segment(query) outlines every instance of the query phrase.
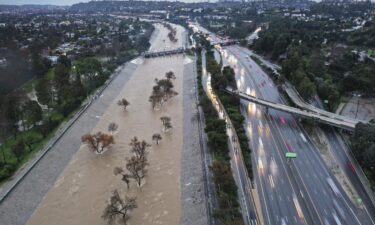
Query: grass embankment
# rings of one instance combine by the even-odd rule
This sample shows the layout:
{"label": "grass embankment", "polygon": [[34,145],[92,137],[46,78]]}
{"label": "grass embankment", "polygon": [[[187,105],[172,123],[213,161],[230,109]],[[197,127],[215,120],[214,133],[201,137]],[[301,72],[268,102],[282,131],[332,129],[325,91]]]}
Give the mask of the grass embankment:
{"label": "grass embankment", "polygon": [[226,124],[224,120],[220,119],[218,114],[203,89],[202,82],[202,63],[200,51],[198,51],[197,65],[198,81],[198,89],[200,105],[204,113],[206,125],[205,129],[208,139],[208,143],[214,160],[211,166],[211,169],[213,173],[217,196],[219,204],[219,208],[215,210],[214,217],[220,220],[224,224],[243,224],[242,216],[239,210],[239,205],[238,201],[237,188],[231,169],[229,152],[228,139],[226,132]]}
{"label": "grass embankment", "polygon": [[251,157],[251,150],[249,146],[249,142],[243,123],[245,119],[241,113],[240,106],[240,102],[239,98],[235,97],[224,92],[220,89],[229,85],[237,89],[235,80],[234,76],[235,76],[233,69],[229,67],[225,67],[223,71],[221,71],[221,67],[216,61],[213,54],[211,52],[207,52],[206,57],[207,66],[207,70],[211,75],[212,85],[215,92],[218,96],[221,102],[224,106],[228,115],[229,116],[236,131],[241,149],[244,159],[247,171],[250,179],[253,180],[253,175]]}
{"label": "grass embankment", "polygon": [[[75,101],[68,105],[63,106],[55,105],[47,110],[43,110],[42,121],[40,124],[35,124],[29,129],[25,129],[22,131],[14,130],[11,135],[6,138],[0,146],[0,185],[4,184],[15,172],[23,166],[39,152],[54,135],[58,128],[69,120],[83,107],[82,104],[86,96],[76,96]],[[104,84],[116,67],[112,66],[109,64],[104,64],[104,68],[108,69],[99,80],[92,86],[91,90],[87,90],[89,98],[89,94],[94,93]],[[39,80],[35,79],[22,88],[23,91],[33,90],[38,81]],[[52,68],[43,76],[49,81],[53,81],[55,75],[54,68]],[[19,127],[23,127],[22,123]]]}

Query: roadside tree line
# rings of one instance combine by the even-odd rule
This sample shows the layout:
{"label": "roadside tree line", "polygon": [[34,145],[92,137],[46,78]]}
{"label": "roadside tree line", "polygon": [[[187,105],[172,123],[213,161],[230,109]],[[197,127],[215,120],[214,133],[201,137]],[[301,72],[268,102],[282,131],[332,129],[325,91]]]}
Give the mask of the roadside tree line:
{"label": "roadside tree line", "polygon": [[223,88],[224,90],[227,86],[231,86],[235,91],[237,88],[237,84],[235,81],[235,73],[233,69],[229,66],[224,67],[222,71],[220,66],[215,59],[213,51],[206,51],[206,58],[207,70],[211,75],[211,83],[215,92],[218,96],[221,102],[224,106],[228,115],[231,120],[238,137],[240,146],[248,174],[250,179],[253,180],[253,174],[251,158],[251,150],[249,146],[249,141],[243,123],[245,119],[241,113],[240,106],[240,98],[228,94],[222,91]]}
{"label": "roadside tree line", "polygon": [[[371,124],[367,124],[357,123],[354,134],[350,139],[351,143],[351,148],[356,158],[363,169],[370,182],[372,190],[375,191],[375,125]],[[375,122],[374,118],[371,122]]]}
{"label": "roadside tree line", "polygon": [[197,69],[198,77],[198,89],[200,106],[201,106],[204,113],[206,125],[205,128],[205,133],[207,134],[209,147],[214,160],[210,168],[213,174],[213,180],[215,184],[216,193],[219,204],[219,208],[214,210],[214,217],[221,221],[224,224],[243,224],[243,220],[239,208],[237,189],[231,168],[229,152],[228,139],[226,132],[226,124],[224,120],[220,119],[216,110],[207,96],[203,89],[202,82],[202,62],[200,52],[198,51]]}

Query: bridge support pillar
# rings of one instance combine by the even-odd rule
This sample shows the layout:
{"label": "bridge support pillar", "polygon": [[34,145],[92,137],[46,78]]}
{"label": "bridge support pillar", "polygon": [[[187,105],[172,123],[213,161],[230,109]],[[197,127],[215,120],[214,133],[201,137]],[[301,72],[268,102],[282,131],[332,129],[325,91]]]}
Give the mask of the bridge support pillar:
{"label": "bridge support pillar", "polygon": [[265,108],[265,112],[268,116],[269,111],[269,107],[266,106]]}

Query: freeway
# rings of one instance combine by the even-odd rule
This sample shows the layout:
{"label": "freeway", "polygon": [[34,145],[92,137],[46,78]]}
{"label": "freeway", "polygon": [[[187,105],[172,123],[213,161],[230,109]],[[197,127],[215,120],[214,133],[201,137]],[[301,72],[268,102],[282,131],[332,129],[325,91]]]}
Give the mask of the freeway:
{"label": "freeway", "polygon": [[[369,183],[360,166],[351,152],[348,146],[344,141],[337,130],[329,126],[323,126],[322,129],[327,139],[327,143],[330,147],[333,155],[341,170],[348,179],[354,188],[356,201],[362,202],[361,207],[365,210],[359,213],[364,213],[368,215],[367,219],[372,221],[370,222],[374,225],[375,215],[375,198],[371,189]],[[310,104],[306,103],[290,83],[286,83],[284,89],[293,102],[300,107],[333,118],[343,118],[349,122],[358,123],[358,122],[367,123],[367,121],[344,117],[340,115],[328,112],[322,109],[324,106],[317,95]],[[248,52],[255,55],[268,67],[272,69],[277,73],[281,68],[277,65],[270,62],[264,59],[260,56],[251,51]]]}
{"label": "freeway", "polygon": [[[346,176],[350,181],[358,195],[357,200],[363,202],[363,206],[367,214],[371,216],[372,223],[374,223],[375,215],[374,197],[366,179],[367,179],[363,173],[360,167],[352,155],[349,148],[343,141],[337,131],[330,127],[324,127],[323,130],[327,138],[329,144],[333,151],[332,151],[342,170]],[[316,106],[307,103],[300,97],[298,93],[291,85],[287,83],[284,88],[286,92],[292,101],[297,105],[302,108],[304,108],[320,114],[328,116],[332,118],[342,119],[349,122],[355,123],[355,124],[359,122],[367,124],[369,122],[362,120],[360,120],[343,116],[320,109],[321,105],[318,101],[313,102]]]}
{"label": "freeway", "polygon": [[[269,114],[264,114],[261,108],[252,103],[241,102],[251,146],[253,150],[252,159],[254,167],[256,187],[261,198],[263,215],[266,224],[374,224],[371,218],[372,211],[368,212],[367,207],[358,207],[352,203],[334,177],[323,162],[316,148],[296,118],[290,114],[269,109]],[[248,57],[252,52],[246,49],[234,46],[222,50],[223,60],[223,65],[230,65],[235,68],[237,85],[241,90],[269,101],[281,103],[285,102],[279,94],[277,89],[271,80],[254,61]],[[298,156],[294,161],[287,163],[283,154],[288,151],[296,152]],[[198,25],[194,25],[195,29],[208,34],[211,40],[221,39]],[[277,71],[279,67],[260,58]]]}
{"label": "freeway", "polygon": [[[247,122],[250,123],[250,138],[254,153],[255,164],[257,160],[258,173],[260,161],[263,164],[262,168],[270,167],[268,168],[276,167],[278,173],[283,168],[286,174],[291,177],[290,184],[286,185],[285,176],[276,175],[268,182],[257,185],[266,187],[261,189],[260,192],[267,192],[267,196],[274,196],[279,191],[286,190],[287,195],[278,195],[286,198],[286,200],[278,198],[263,201],[263,209],[266,209],[265,217],[270,214],[277,223],[269,220],[267,224],[275,224],[282,223],[282,215],[287,216],[287,219],[294,218],[298,213],[292,213],[293,216],[283,213],[282,210],[286,208],[290,208],[287,203],[291,197],[298,200],[299,204],[307,207],[301,207],[303,215],[311,215],[312,223],[307,221],[307,224],[333,224],[336,219],[340,220],[342,224],[372,224],[368,213],[364,213],[351,202],[334,177],[326,167],[316,149],[309,139],[307,135],[297,121],[295,117],[290,114],[274,110],[269,110],[269,114],[265,115],[260,107],[258,107],[252,103],[243,102],[243,107],[247,112]],[[250,53],[245,49],[234,46],[222,50],[224,63],[230,65],[235,68],[237,83],[240,89],[245,92],[249,92],[260,98],[279,103],[284,104],[283,100],[279,94],[277,89],[270,78],[263,72],[257,64],[248,57]],[[298,158],[288,164],[283,156],[288,151],[293,151],[297,153]],[[260,157],[262,152],[257,147],[260,141],[258,140],[263,140],[265,158]],[[337,196],[327,181],[327,178],[333,181],[339,192]],[[272,175],[265,172],[257,174],[260,176],[267,176]],[[275,146],[266,146],[264,143],[268,144],[276,141]],[[276,200],[280,206],[279,208],[274,204]],[[265,128],[266,134],[262,133]],[[288,186],[293,188],[288,190]],[[272,211],[267,213],[267,209]],[[280,214],[274,212],[280,211]]]}

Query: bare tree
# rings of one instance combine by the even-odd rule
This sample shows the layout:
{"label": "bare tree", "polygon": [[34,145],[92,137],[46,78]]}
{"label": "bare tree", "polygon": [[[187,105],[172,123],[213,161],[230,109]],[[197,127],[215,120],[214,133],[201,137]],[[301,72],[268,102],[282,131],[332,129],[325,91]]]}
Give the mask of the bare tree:
{"label": "bare tree", "polygon": [[153,94],[153,96],[152,94],[149,98],[149,102],[151,102],[152,108],[154,111],[156,106],[159,102],[159,100],[158,96]]}
{"label": "bare tree", "polygon": [[163,125],[163,130],[166,131],[170,130],[172,127],[171,122],[171,118],[167,116],[160,117],[161,120]]}
{"label": "bare tree", "polygon": [[112,133],[112,134],[116,131],[118,130],[118,125],[115,123],[113,122],[109,124],[108,127],[108,131]]}
{"label": "bare tree", "polygon": [[116,144],[112,135],[103,133],[102,132],[98,132],[95,134],[86,134],[81,137],[82,142],[87,144],[90,150],[92,151],[100,154],[101,153],[107,148],[109,148],[112,144]]}
{"label": "bare tree", "polygon": [[131,147],[131,148],[130,152],[134,153],[137,158],[142,161],[147,161],[147,148],[151,146],[152,145],[148,144],[145,140],[139,141],[137,137],[134,137],[129,144]]}
{"label": "bare tree", "polygon": [[124,98],[120,99],[122,100],[119,100],[117,104],[120,106],[121,106],[125,109],[123,110],[126,110],[127,106],[131,104]]}
{"label": "bare tree", "polygon": [[138,185],[139,186],[140,186],[143,178],[147,175],[147,171],[146,166],[148,165],[147,158],[141,159],[135,156],[133,156],[129,159],[127,159],[126,167],[130,174],[133,179],[135,179]]}
{"label": "bare tree", "polygon": [[127,225],[130,218],[129,214],[133,209],[137,208],[136,199],[134,198],[125,197],[125,199],[121,198],[120,195],[117,190],[114,190],[112,195],[106,207],[103,212],[102,218],[107,221],[107,224],[110,225],[115,224],[117,220],[117,222],[122,224]]}
{"label": "bare tree", "polygon": [[157,145],[161,139],[162,141],[162,136],[158,133],[156,133],[152,135],[152,141],[153,139],[156,143]]}
{"label": "bare tree", "polygon": [[165,123],[167,123],[171,121],[171,118],[167,116],[163,116],[159,118],[161,119],[159,120],[161,120],[163,125],[165,125]]}
{"label": "bare tree", "polygon": [[129,187],[130,181],[130,175],[126,173],[125,172],[121,167],[115,167],[114,170],[114,175],[121,175],[122,177],[122,182],[123,180],[126,184],[128,189],[131,187]]}
{"label": "bare tree", "polygon": [[167,80],[173,80],[171,79],[175,80],[176,78],[175,74],[173,73],[175,72],[170,71],[166,73],[165,76]]}
{"label": "bare tree", "polygon": [[171,122],[168,122],[164,124],[164,131],[166,132],[173,128]]}

